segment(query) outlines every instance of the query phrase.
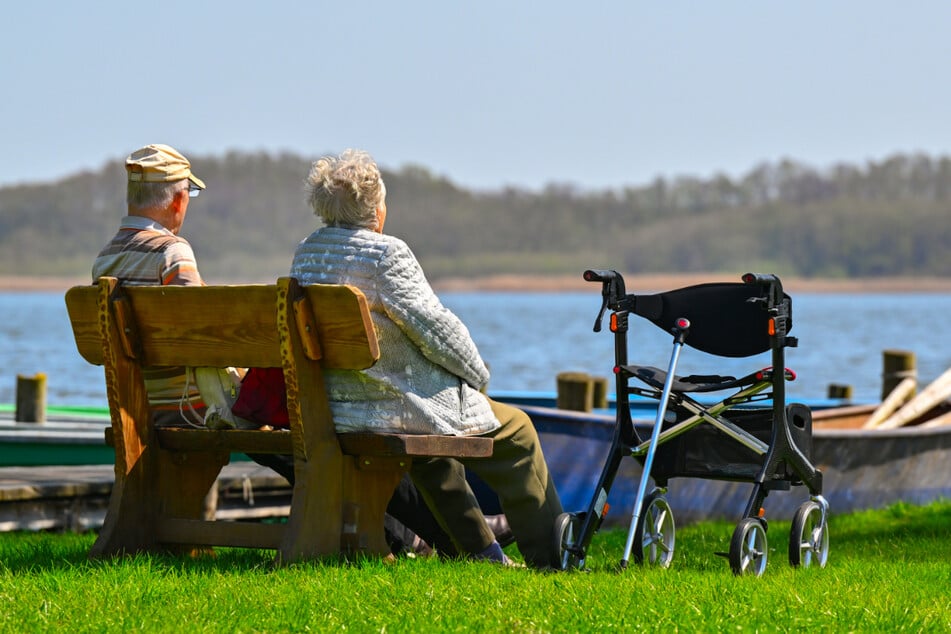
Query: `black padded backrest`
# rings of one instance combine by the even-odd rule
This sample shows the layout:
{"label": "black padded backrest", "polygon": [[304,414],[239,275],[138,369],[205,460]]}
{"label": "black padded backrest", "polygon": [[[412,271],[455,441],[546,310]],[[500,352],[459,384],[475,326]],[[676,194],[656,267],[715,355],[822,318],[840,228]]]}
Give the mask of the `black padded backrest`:
{"label": "black padded backrest", "polygon": [[[748,357],[770,350],[770,337],[768,331],[768,314],[764,303],[748,301],[761,296],[763,287],[754,284],[732,283],[710,283],[692,286],[657,294],[636,296],[634,312],[668,332],[673,327],[677,319],[686,317],[690,322],[690,330],[685,343],[694,348],[713,355],[728,357]],[[791,329],[791,302],[787,330]],[[792,302],[786,295],[784,301]]]}

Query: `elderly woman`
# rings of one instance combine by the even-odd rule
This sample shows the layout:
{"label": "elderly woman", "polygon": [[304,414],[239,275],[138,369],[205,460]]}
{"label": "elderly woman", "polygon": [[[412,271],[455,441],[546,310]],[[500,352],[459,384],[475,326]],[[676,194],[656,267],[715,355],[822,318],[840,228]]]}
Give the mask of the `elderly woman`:
{"label": "elderly woman", "polygon": [[499,560],[505,559],[464,476],[467,467],[495,490],[522,555],[530,566],[542,568],[553,566],[553,525],[562,507],[544,459],[539,440],[528,416],[519,409],[492,401],[479,391],[488,384],[489,373],[465,325],[439,301],[407,243],[382,233],[387,214],[386,191],[378,166],[366,152],[348,150],[338,157],[324,157],[314,163],[308,179],[310,205],[325,224],[297,246],[290,274],[304,283],[341,283],[356,286],[366,295],[380,344],[381,360],[367,371],[329,371],[327,378],[333,415],[339,432],[365,431],[410,434],[484,435],[494,439],[493,457],[463,460],[443,459],[415,461],[410,475],[438,520],[463,552]]}

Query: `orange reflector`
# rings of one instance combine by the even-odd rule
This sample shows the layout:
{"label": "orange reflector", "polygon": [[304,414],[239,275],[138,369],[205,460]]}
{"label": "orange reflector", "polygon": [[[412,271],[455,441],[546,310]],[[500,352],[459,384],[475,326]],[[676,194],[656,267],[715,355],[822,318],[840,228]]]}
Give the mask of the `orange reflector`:
{"label": "orange reflector", "polygon": [[772,317],[768,321],[768,333],[771,337],[772,336],[776,334],[776,328],[775,321]]}
{"label": "orange reflector", "polygon": [[602,518],[606,516],[610,508],[610,505],[606,503],[605,502],[604,508],[602,512]]}
{"label": "orange reflector", "polygon": [[761,507],[758,511],[757,515],[760,519],[761,518],[765,516],[765,508]]}
{"label": "orange reflector", "polygon": [[616,313],[612,313],[610,317],[610,329],[611,331],[616,333],[617,331],[618,326],[617,319],[617,315]]}

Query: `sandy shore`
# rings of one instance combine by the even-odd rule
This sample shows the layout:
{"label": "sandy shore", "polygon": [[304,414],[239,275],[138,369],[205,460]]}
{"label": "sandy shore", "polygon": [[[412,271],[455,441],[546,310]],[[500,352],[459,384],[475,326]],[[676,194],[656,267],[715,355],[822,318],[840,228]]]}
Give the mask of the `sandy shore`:
{"label": "sandy shore", "polygon": [[[882,278],[833,280],[789,278],[783,280],[784,288],[790,292],[854,293],[887,292],[922,292],[945,293],[951,292],[951,278]],[[503,275],[473,278],[445,278],[432,281],[436,291],[542,291],[546,292],[589,291],[597,285],[583,281],[580,275],[574,276],[525,276]],[[625,282],[629,292],[649,292],[667,290],[704,282],[739,281],[720,274],[675,274],[625,275]],[[72,286],[90,283],[87,277],[22,276],[0,276],[0,291],[64,291]],[[211,280],[212,283],[238,283]]]}

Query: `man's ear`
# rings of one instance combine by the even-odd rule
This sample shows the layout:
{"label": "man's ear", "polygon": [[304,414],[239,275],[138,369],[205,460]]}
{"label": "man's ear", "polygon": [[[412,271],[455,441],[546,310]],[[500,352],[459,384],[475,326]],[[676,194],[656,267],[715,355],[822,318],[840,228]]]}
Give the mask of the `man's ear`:
{"label": "man's ear", "polygon": [[175,215],[180,215],[184,214],[186,209],[188,209],[188,189],[183,189],[176,192],[174,196],[172,196],[172,201],[169,205],[169,211],[175,212]]}
{"label": "man's ear", "polygon": [[177,213],[182,213],[187,207],[189,200],[189,193],[187,189],[183,190],[179,190],[173,197],[170,207]]}

